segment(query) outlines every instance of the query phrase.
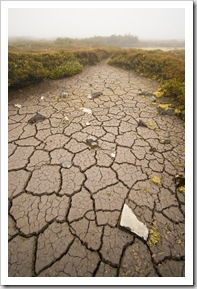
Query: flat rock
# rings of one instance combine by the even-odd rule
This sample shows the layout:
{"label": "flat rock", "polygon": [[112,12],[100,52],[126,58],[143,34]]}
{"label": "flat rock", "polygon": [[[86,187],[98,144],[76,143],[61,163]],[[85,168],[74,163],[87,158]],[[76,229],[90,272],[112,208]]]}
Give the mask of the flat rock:
{"label": "flat rock", "polygon": [[170,144],[171,142],[171,140],[166,138],[167,139],[163,139],[159,140],[161,144]]}
{"label": "flat rock", "polygon": [[83,107],[79,108],[85,113],[90,114],[92,114],[92,110],[88,108]]}
{"label": "flat rock", "polygon": [[21,108],[23,106],[19,104],[17,104],[13,105],[17,108]]}
{"label": "flat rock", "polygon": [[64,98],[68,96],[68,93],[64,91],[63,90],[60,94],[60,97]]}
{"label": "flat rock", "polygon": [[89,99],[93,99],[98,97],[104,93],[101,92],[94,92],[92,93],[87,96]]}
{"label": "flat rock", "polygon": [[159,114],[162,115],[166,115],[170,116],[174,114],[174,110],[172,108],[166,109],[165,109],[158,107],[157,109]]}
{"label": "flat rock", "polygon": [[86,144],[92,148],[98,148],[98,143],[97,139],[93,138],[90,138],[86,140]]}
{"label": "flat rock", "polygon": [[139,221],[133,212],[132,209],[129,208],[128,205],[124,204],[124,205],[121,216],[120,225],[121,226],[126,228],[137,235],[142,238],[146,241],[148,239],[149,231],[147,227],[143,223]]}
{"label": "flat rock", "polygon": [[62,167],[66,168],[70,168],[72,166],[72,162],[67,160],[66,159],[63,163],[62,161]]}
{"label": "flat rock", "polygon": [[185,177],[181,174],[179,175],[178,173],[174,178],[174,180],[176,187],[185,186]]}
{"label": "flat rock", "polygon": [[29,122],[27,123],[33,124],[37,123],[46,119],[46,117],[38,113],[27,121]]}
{"label": "flat rock", "polygon": [[145,96],[150,97],[154,96],[153,93],[151,93],[146,91],[142,91],[140,88],[138,91],[138,95],[142,95]]}
{"label": "flat rock", "polygon": [[145,127],[147,127],[146,123],[140,119],[138,122],[138,126]]}

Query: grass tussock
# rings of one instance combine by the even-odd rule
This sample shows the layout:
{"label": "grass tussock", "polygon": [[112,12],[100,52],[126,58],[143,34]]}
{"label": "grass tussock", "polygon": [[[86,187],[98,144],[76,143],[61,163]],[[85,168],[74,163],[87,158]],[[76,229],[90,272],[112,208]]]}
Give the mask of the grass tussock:
{"label": "grass tussock", "polygon": [[16,52],[9,53],[8,58],[8,87],[21,87],[26,86],[30,84],[35,83],[47,78],[52,79],[57,79],[69,76],[74,75],[81,72],[86,65],[94,65],[98,63],[105,58],[109,56],[109,52],[102,49],[85,49],[87,50],[77,49],[79,50],[61,51],[55,51],[27,53],[23,52],[18,53]]}

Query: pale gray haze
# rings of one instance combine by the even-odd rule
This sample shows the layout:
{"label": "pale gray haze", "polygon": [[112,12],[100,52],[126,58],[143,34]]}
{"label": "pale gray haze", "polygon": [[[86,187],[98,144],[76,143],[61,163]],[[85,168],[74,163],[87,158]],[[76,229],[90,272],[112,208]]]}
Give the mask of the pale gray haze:
{"label": "pale gray haze", "polygon": [[185,20],[184,9],[178,8],[148,8],[144,9],[140,8],[108,8],[55,8],[10,8],[8,11],[8,37],[19,37],[23,36],[41,38],[54,38],[59,37],[82,38],[97,36],[109,36],[113,34],[118,35],[130,34],[136,36],[141,40],[166,40],[168,39],[185,40]]}

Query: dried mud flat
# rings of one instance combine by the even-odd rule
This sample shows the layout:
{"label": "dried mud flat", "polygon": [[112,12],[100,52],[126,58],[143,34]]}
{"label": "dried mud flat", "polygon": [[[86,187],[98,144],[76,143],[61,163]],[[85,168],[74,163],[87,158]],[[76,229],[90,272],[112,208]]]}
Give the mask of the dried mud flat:
{"label": "dried mud flat", "polygon": [[[173,177],[184,172],[184,126],[182,121],[175,116],[160,115],[149,97],[143,97],[137,94],[139,88],[152,92],[156,90],[156,84],[134,73],[115,68],[103,63],[86,69],[79,75],[60,80],[46,82],[9,93],[9,238],[9,276],[65,277],[88,276],[135,277],[184,276],[184,194],[177,191]],[[133,210],[137,218],[155,232],[148,242],[120,227],[120,214],[125,203]],[[98,91],[103,93],[97,98],[88,100],[87,95]],[[143,120],[147,127],[139,126],[138,121]],[[59,97],[62,92],[67,92],[66,97]],[[45,118],[36,118],[37,113]]]}

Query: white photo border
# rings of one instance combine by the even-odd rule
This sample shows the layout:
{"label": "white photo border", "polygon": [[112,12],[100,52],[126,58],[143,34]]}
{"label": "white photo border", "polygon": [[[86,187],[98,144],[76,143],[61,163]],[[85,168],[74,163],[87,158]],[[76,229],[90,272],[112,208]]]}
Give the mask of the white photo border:
{"label": "white photo border", "polygon": [[[193,1],[1,1],[1,284],[4,285],[91,285],[110,285],[114,286],[135,285],[193,285],[193,193]],[[8,105],[8,36],[8,8],[79,8],[83,9],[90,8],[111,8],[115,9],[122,8],[128,9],[133,8],[185,8],[185,53],[186,65],[185,69],[186,73],[186,97],[185,101],[186,113],[185,120],[186,118],[185,146],[186,150],[185,167],[186,190],[185,199],[186,206],[185,221],[185,239],[186,243],[185,250],[186,254],[185,261],[185,277],[161,277],[148,278],[146,277],[101,277],[97,278],[83,277],[28,277],[8,277],[8,246],[7,242],[8,230],[8,210],[7,206],[8,190],[8,158],[7,160],[8,152],[7,142],[8,138],[8,113],[7,109]]]}

